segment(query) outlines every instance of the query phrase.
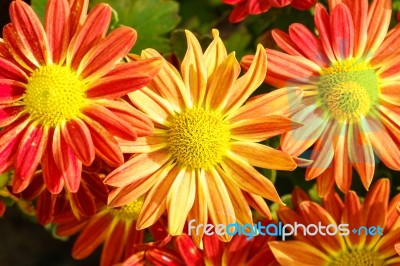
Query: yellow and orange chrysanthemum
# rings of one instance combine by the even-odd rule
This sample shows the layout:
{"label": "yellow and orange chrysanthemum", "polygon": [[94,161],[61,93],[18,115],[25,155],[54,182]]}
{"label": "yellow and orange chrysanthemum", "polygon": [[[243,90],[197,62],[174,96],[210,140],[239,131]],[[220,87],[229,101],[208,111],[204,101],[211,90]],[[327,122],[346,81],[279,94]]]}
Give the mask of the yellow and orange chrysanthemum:
{"label": "yellow and orange chrysanthemum", "polygon": [[[272,251],[280,264],[305,266],[312,265],[344,265],[348,266],[365,265],[400,265],[400,258],[395,251],[395,245],[398,241],[400,232],[400,218],[396,212],[396,204],[400,198],[400,194],[396,195],[389,203],[390,185],[389,179],[379,179],[370,190],[362,203],[354,191],[349,191],[345,196],[344,202],[334,191],[327,195],[323,202],[323,207],[311,201],[304,192],[297,190],[293,193],[293,210],[287,207],[281,207],[277,213],[283,223],[293,225],[297,223],[307,226],[311,224],[316,225],[321,225],[332,233],[332,225],[347,224],[346,228],[350,231],[342,236],[338,234],[329,234],[324,231],[324,235],[318,233],[312,236],[304,234],[302,227],[298,227],[298,231],[295,240],[283,241],[273,241],[269,243]],[[368,234],[363,227],[368,228],[373,226],[375,229],[368,229]]]}
{"label": "yellow and orange chrysanthemum", "polygon": [[72,211],[67,207],[53,221],[57,226],[56,233],[60,236],[70,236],[78,232],[80,233],[74,244],[72,251],[73,258],[78,260],[86,258],[96,250],[99,246],[103,244],[100,263],[101,266],[111,266],[126,259],[131,255],[138,251],[136,245],[144,243],[145,230],[136,230],[136,222],[138,215],[143,203],[143,198],[140,198],[120,208],[107,208],[103,203],[97,213],[91,217],[85,219],[77,220]]}
{"label": "yellow and orange chrysanthemum", "polygon": [[[302,24],[294,24],[290,26],[288,34],[278,30],[273,31],[273,35],[278,45],[284,52],[266,49],[269,61],[266,82],[277,87],[293,86],[304,89],[303,103],[306,107],[293,113],[292,120],[308,125],[283,135],[281,143],[283,150],[294,156],[300,156],[313,145],[311,158],[314,162],[306,171],[306,180],[316,178],[320,195],[326,195],[335,183],[344,192],[348,191],[352,182],[352,167],[356,169],[364,185],[367,190],[373,179],[376,161],[374,152],[385,165],[394,170],[400,170],[400,132],[399,128],[400,112],[400,98],[397,89],[399,80],[400,56],[396,51],[400,38],[400,24],[387,34],[391,17],[391,0],[375,0],[369,5],[367,0],[343,0],[339,1],[329,0],[330,15],[321,4],[317,4],[315,11],[315,23],[319,34],[318,38]],[[251,56],[243,59],[243,65],[249,67]]]}
{"label": "yellow and orange chrysanthemum", "polygon": [[[181,66],[181,73],[166,61],[159,73],[148,86],[142,90],[128,94],[133,104],[151,118],[156,126],[152,136],[139,138],[134,142],[120,141],[124,153],[135,153],[126,163],[109,174],[105,180],[106,184],[117,187],[109,196],[109,205],[114,206],[121,206],[148,192],[138,219],[138,228],[145,228],[151,225],[167,210],[168,214],[168,231],[173,235],[181,234],[187,217],[205,225],[210,217],[214,224],[247,223],[252,223],[251,212],[247,201],[257,208],[265,215],[269,217],[268,207],[263,198],[277,202],[281,201],[272,182],[257,171],[254,166],[273,169],[292,170],[297,166],[289,155],[283,152],[258,143],[299,126],[284,116],[288,113],[287,103],[289,98],[301,99],[300,90],[284,90],[259,96],[243,105],[248,98],[264,80],[267,67],[267,60],[263,48],[259,44],[254,62],[247,73],[239,78],[240,68],[234,53],[228,55],[225,47],[218,35],[218,30],[213,30],[214,40],[203,54],[199,42],[191,32],[187,31],[188,49]],[[161,56],[155,51],[148,48],[142,53],[142,57],[148,59]],[[200,244],[201,235],[195,237],[196,243]],[[225,235],[221,239],[228,240],[229,236]]]}
{"label": "yellow and orange chrysanthemum", "polygon": [[30,6],[22,1],[16,0],[11,3],[10,8],[11,23],[5,26],[3,30],[4,39],[0,39],[0,125],[3,129],[0,133],[0,173],[15,167],[13,189],[14,193],[22,192],[29,184],[40,162],[45,182],[50,192],[57,194],[65,187],[71,192],[76,192],[79,188],[82,165],[90,165],[96,155],[112,166],[117,166],[123,163],[123,156],[114,136],[132,140],[138,136],[149,135],[152,131],[152,122],[128,104],[118,98],[149,83],[152,77],[158,70],[161,61],[155,58],[126,64],[118,64],[130,50],[136,41],[136,31],[127,27],[119,27],[106,36],[111,18],[111,8],[105,4],[96,5],[87,15],[88,0],[50,0],[47,4],[44,28]]}

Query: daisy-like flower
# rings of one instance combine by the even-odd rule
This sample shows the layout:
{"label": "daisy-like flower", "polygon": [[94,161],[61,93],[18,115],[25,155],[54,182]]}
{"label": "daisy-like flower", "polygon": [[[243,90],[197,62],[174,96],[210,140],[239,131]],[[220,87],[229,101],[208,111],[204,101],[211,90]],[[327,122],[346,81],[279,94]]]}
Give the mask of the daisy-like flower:
{"label": "daisy-like flower", "polygon": [[[278,211],[278,215],[283,223],[292,225],[296,222],[305,226],[313,225],[325,228],[324,235],[318,233],[314,235],[305,235],[302,227],[298,226],[298,231],[293,240],[285,241],[273,241],[268,244],[280,265],[298,265],[302,266],[311,265],[345,265],[349,266],[394,265],[400,265],[400,258],[395,251],[395,245],[398,241],[400,232],[400,218],[396,212],[396,204],[400,198],[400,194],[396,195],[389,203],[390,185],[389,179],[379,179],[370,190],[362,203],[354,191],[349,191],[345,196],[344,202],[335,192],[330,193],[323,201],[323,207],[311,201],[304,192],[298,190],[293,193],[293,210],[282,206]],[[336,229],[340,224],[347,225],[348,234],[341,235]],[[314,227],[308,231],[315,232]],[[365,228],[375,228],[369,229],[367,234]]]}
{"label": "daisy-like flower", "polygon": [[229,17],[229,21],[232,23],[237,23],[245,19],[247,16],[260,14],[269,11],[273,7],[277,8],[281,8],[289,5],[294,8],[300,10],[305,10],[309,9],[315,5],[318,0],[223,0],[224,3],[229,4],[235,6]]}
{"label": "daisy-like flower", "polygon": [[0,128],[0,172],[4,172],[11,167],[15,167],[13,189],[14,193],[22,192],[29,184],[40,162],[42,167],[44,180],[51,193],[57,194],[65,187],[71,192],[76,192],[79,188],[82,164],[90,166],[96,155],[112,166],[117,166],[123,163],[123,156],[114,136],[132,140],[139,136],[152,133],[152,122],[118,97],[146,85],[159,68],[160,60],[154,59],[122,64],[118,64],[130,50],[136,41],[136,31],[127,27],[119,27],[106,36],[111,18],[111,8],[105,4],[96,5],[91,12],[87,14],[88,0],[49,0],[46,8],[45,27],[42,26],[39,19],[30,6],[22,1],[16,0],[11,3],[10,8],[11,23],[5,26],[3,30],[4,39],[0,41]]}
{"label": "daisy-like flower", "polygon": [[120,208],[113,209],[107,207],[103,204],[99,210],[94,216],[85,219],[77,220],[72,211],[65,211],[69,209],[67,207],[59,216],[54,218],[53,222],[57,224],[56,233],[60,236],[70,236],[78,232],[80,233],[74,244],[72,252],[73,258],[78,260],[86,258],[91,254],[103,243],[100,264],[102,266],[110,266],[126,259],[131,255],[137,252],[135,244],[142,244],[144,241],[145,230],[136,230],[136,221],[140,210],[143,204],[143,197],[142,197]]}
{"label": "daisy-like flower", "polygon": [[[252,223],[251,212],[247,201],[267,216],[271,215],[263,198],[277,202],[281,202],[273,183],[257,171],[254,166],[271,169],[292,170],[297,166],[292,158],[283,152],[258,143],[299,126],[284,116],[288,113],[288,99],[301,99],[299,90],[284,90],[258,96],[243,105],[248,98],[264,80],[267,63],[266,54],[259,44],[254,62],[247,73],[239,78],[240,67],[233,53],[228,54],[217,30],[213,30],[214,40],[203,54],[199,42],[191,32],[187,31],[188,49],[182,62],[181,73],[165,60],[163,67],[147,88],[128,94],[133,104],[151,118],[156,125],[152,136],[138,138],[136,142],[120,141],[124,153],[135,153],[127,162],[110,173],[105,180],[106,184],[118,187],[110,193],[109,202],[110,206],[120,206],[137,198],[147,192],[137,223],[139,229],[145,228],[153,224],[166,209],[168,213],[168,232],[175,236],[181,234],[187,218],[206,224],[209,217],[214,224],[247,223]],[[156,51],[149,49],[142,53],[143,58],[152,58],[160,56]],[[196,244],[200,242],[204,230],[199,230],[200,234],[195,236]],[[226,242],[230,237],[226,235],[223,238]]]}
{"label": "daisy-like flower", "polygon": [[[288,34],[275,29],[273,35],[278,45],[284,52],[266,49],[269,61],[266,82],[277,87],[292,86],[302,88],[304,92],[303,103],[305,107],[292,113],[292,120],[308,125],[283,135],[281,141],[281,149],[294,156],[299,156],[313,145],[311,159],[315,162],[307,169],[306,176],[307,181],[317,177],[319,195],[326,195],[335,183],[344,192],[348,191],[352,182],[352,167],[356,169],[366,189],[370,186],[375,170],[375,153],[385,165],[394,170],[400,170],[400,132],[399,128],[400,114],[400,96],[397,92],[399,77],[400,56],[396,51],[400,38],[400,25],[387,34],[391,16],[391,0],[373,0],[370,6],[366,0],[338,1],[329,0],[330,15],[322,5],[317,4],[315,11],[315,23],[319,34],[318,38],[302,24],[292,24]],[[243,59],[243,66],[248,67],[252,60],[250,56]]]}

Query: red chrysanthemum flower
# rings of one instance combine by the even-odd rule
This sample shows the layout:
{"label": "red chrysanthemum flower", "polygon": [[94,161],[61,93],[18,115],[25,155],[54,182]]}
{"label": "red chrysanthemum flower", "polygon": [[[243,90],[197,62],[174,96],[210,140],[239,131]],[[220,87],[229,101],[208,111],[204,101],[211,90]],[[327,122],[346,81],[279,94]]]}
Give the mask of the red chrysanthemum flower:
{"label": "red chrysanthemum flower", "polygon": [[96,5],[87,16],[88,0],[51,0],[47,3],[44,29],[31,7],[22,1],[16,0],[11,3],[10,8],[11,23],[5,26],[3,30],[4,39],[0,41],[0,125],[3,129],[0,134],[0,172],[4,172],[14,165],[15,171],[13,190],[16,193],[23,191],[31,181],[40,162],[42,167],[44,180],[51,193],[57,194],[65,187],[71,192],[75,192],[79,189],[82,165],[90,165],[96,155],[112,166],[117,166],[123,163],[123,156],[114,136],[133,141],[137,136],[149,135],[152,131],[152,122],[131,106],[118,98],[149,83],[158,70],[160,59],[152,59],[120,64],[121,59],[126,56],[136,41],[136,31],[127,27],[119,27],[106,36],[111,18],[111,8],[105,4]]}
{"label": "red chrysanthemum flower", "polygon": [[241,21],[245,19],[249,15],[255,15],[266,12],[273,7],[281,8],[290,5],[294,8],[300,10],[305,10],[309,9],[315,5],[318,0],[223,0],[224,3],[232,5],[235,5],[234,9],[231,13],[228,20],[232,23],[236,23]]}
{"label": "red chrysanthemum flower", "polygon": [[[313,145],[311,158],[314,162],[307,168],[306,180],[317,178],[318,191],[320,195],[326,195],[335,184],[344,192],[349,191],[352,181],[352,167],[356,169],[366,189],[372,182],[375,170],[375,153],[387,167],[400,171],[400,107],[400,95],[398,89],[400,60],[398,49],[400,42],[400,24],[387,34],[391,18],[391,0],[375,0],[369,5],[367,0],[353,0],[339,1],[329,0],[330,15],[322,5],[317,4],[315,11],[315,23],[319,34],[318,38],[302,24],[294,24],[289,27],[289,35],[279,30],[272,31],[278,46],[287,53],[267,49],[268,63],[266,82],[277,87],[293,87],[302,88],[304,92],[303,103],[305,107],[292,112],[292,119],[305,125],[282,136],[281,148],[293,156],[301,156]],[[242,63],[246,67],[252,62],[251,57],[245,57]]]}
{"label": "red chrysanthemum flower", "polygon": [[[278,215],[283,223],[292,225],[296,222],[305,226],[314,225],[320,225],[325,228],[324,234],[306,235],[302,227],[298,227],[297,234],[293,236],[295,240],[283,241],[271,241],[269,245],[278,262],[283,265],[297,265],[301,266],[316,265],[350,266],[371,265],[400,265],[400,258],[396,252],[395,244],[399,242],[400,226],[400,218],[396,211],[396,205],[400,198],[398,193],[389,203],[390,185],[389,179],[380,179],[375,183],[362,202],[355,192],[351,191],[346,194],[344,201],[334,191],[323,199],[323,206],[311,201],[303,191],[297,189],[293,194],[293,210],[287,207],[280,207]],[[342,229],[334,235],[334,226],[338,226],[347,224],[348,234]],[[368,228],[368,234],[366,231],[363,227]],[[316,232],[312,228],[309,232]]]}

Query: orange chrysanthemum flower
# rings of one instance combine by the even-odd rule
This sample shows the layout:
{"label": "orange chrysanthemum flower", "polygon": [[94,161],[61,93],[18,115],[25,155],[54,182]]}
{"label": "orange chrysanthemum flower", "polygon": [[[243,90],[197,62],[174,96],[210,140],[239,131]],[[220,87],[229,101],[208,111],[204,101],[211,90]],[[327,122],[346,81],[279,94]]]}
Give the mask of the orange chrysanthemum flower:
{"label": "orange chrysanthemum flower", "polygon": [[[283,265],[297,265],[301,266],[316,265],[344,265],[348,266],[371,265],[400,265],[400,258],[395,251],[395,245],[398,241],[400,232],[400,218],[396,212],[396,204],[400,198],[400,194],[396,195],[389,203],[390,185],[389,179],[379,179],[369,192],[362,203],[355,192],[351,191],[346,194],[344,201],[334,192],[330,193],[323,201],[323,207],[311,201],[303,191],[297,190],[293,193],[293,210],[282,206],[277,213],[283,223],[293,225],[297,223],[307,226],[311,224],[326,228],[325,235],[319,234],[305,236],[302,227],[298,227],[297,235],[293,236],[295,240],[283,241],[273,241],[269,243],[272,251],[279,263]],[[349,235],[342,231],[344,235],[334,234],[333,225],[339,226],[339,224],[346,225]],[[367,235],[365,230],[361,227],[369,228]],[[316,232],[312,228],[310,232]],[[371,230],[372,225],[375,229]]]}
{"label": "orange chrysanthemum flower", "polygon": [[[319,195],[326,195],[335,182],[342,191],[347,192],[350,188],[352,181],[352,166],[356,169],[364,185],[367,190],[373,179],[375,167],[374,152],[385,165],[394,170],[400,170],[400,132],[399,128],[400,110],[400,95],[396,92],[400,78],[398,74],[400,59],[396,51],[400,38],[400,24],[387,34],[391,16],[391,3],[387,0],[375,0],[368,6],[368,0],[349,0],[337,1],[329,0],[330,16],[322,5],[317,4],[315,11],[315,23],[319,34],[318,38],[302,24],[293,24],[289,30],[289,35],[276,29],[273,34],[278,46],[287,53],[266,49],[269,60],[266,82],[277,87],[293,86],[304,89],[303,103],[305,107],[292,113],[292,120],[308,125],[283,135],[281,141],[282,149],[294,156],[300,156],[313,145],[311,158],[314,162],[306,171],[306,180],[317,178]],[[251,61],[251,56],[243,59],[243,65],[248,67]]]}
{"label": "orange chrysanthemum flower", "polygon": [[46,10],[45,25],[43,29],[39,19],[30,6],[22,1],[16,0],[11,3],[10,8],[11,23],[3,28],[3,40],[0,39],[0,125],[3,129],[0,134],[0,172],[4,172],[14,165],[15,169],[13,188],[14,193],[22,192],[29,184],[40,162],[45,182],[49,190],[56,195],[65,186],[70,192],[76,192],[79,188],[82,164],[90,165],[96,155],[114,167],[123,163],[123,156],[114,136],[132,140],[138,136],[147,135],[152,132],[152,122],[124,101],[115,99],[147,84],[158,70],[161,61],[156,59],[120,64],[121,59],[129,52],[136,40],[136,31],[127,27],[119,27],[106,36],[111,18],[111,8],[105,4],[97,5],[87,16],[88,0],[49,0]]}
{"label": "orange chrysanthemum flower", "polygon": [[[209,216],[214,224],[247,223],[252,223],[251,211],[246,199],[268,216],[268,208],[262,197],[277,202],[281,201],[272,182],[257,171],[253,166],[273,169],[292,170],[297,166],[289,155],[283,152],[258,143],[299,126],[284,116],[288,111],[286,107],[289,98],[301,99],[299,90],[284,90],[259,96],[243,105],[248,98],[264,80],[267,65],[266,54],[259,44],[256,57],[249,71],[239,79],[240,67],[233,52],[228,55],[217,30],[213,30],[214,39],[203,55],[199,42],[191,32],[187,31],[188,49],[182,64],[180,73],[170,64],[165,61],[163,67],[147,88],[129,94],[132,103],[151,118],[155,124],[154,134],[149,137],[138,138],[135,142],[121,141],[122,150],[127,153],[136,153],[126,163],[109,174],[105,180],[106,184],[117,187],[109,196],[109,205],[114,206],[121,206],[148,192],[141,212],[138,218],[138,229],[146,228],[155,222],[166,209],[168,213],[168,232],[175,236],[182,233],[187,217],[205,225]],[[143,52],[142,58],[152,58],[160,56],[156,51],[149,49]],[[203,232],[195,238],[199,245]],[[230,237],[226,235],[222,238],[227,241]]]}
{"label": "orange chrysanthemum flower", "polygon": [[228,20],[232,23],[236,23],[244,20],[247,16],[260,14],[269,11],[272,7],[281,8],[289,5],[294,8],[300,10],[305,10],[309,9],[315,5],[318,0],[223,0],[224,3],[232,5],[236,5],[234,9],[231,13]]}
{"label": "orange chrysanthemum flower", "polygon": [[60,236],[70,236],[80,231],[79,235],[74,244],[72,251],[73,258],[78,260],[86,258],[96,250],[99,246],[103,244],[100,263],[101,266],[110,266],[126,259],[131,255],[138,251],[136,245],[144,243],[145,230],[136,230],[136,221],[140,210],[143,204],[143,198],[140,198],[122,207],[114,209],[108,208],[103,204],[99,210],[94,216],[85,219],[77,220],[74,214],[66,208],[52,221],[57,224],[56,233]]}

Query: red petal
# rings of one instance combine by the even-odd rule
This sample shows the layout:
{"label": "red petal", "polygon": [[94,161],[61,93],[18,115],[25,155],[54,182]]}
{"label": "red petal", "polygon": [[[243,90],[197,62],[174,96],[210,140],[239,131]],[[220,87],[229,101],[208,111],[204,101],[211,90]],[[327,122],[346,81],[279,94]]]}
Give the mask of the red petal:
{"label": "red petal", "polygon": [[53,139],[53,129],[49,134],[49,139],[48,141],[49,145],[47,145],[46,150],[43,156],[42,161],[43,178],[47,188],[52,194],[59,194],[62,190],[64,186],[64,181],[62,175],[62,174],[56,165],[53,155],[52,147]]}
{"label": "red petal", "polygon": [[332,43],[333,49],[335,54],[338,59],[343,59],[351,57],[353,55],[354,41],[354,25],[352,17],[349,8],[344,4],[338,4],[334,9],[331,17]]}
{"label": "red petal", "polygon": [[59,1],[49,0],[46,7],[45,28],[49,44],[49,49],[52,54],[52,59],[53,63],[58,63],[64,61],[66,52],[69,42],[70,38],[69,33],[70,33],[69,26],[69,4],[67,0],[57,0]]}
{"label": "red petal", "polygon": [[[41,127],[32,123],[27,129],[24,135],[18,148],[15,165],[15,179],[22,181],[30,180],[36,170],[45,150],[47,144],[48,136],[48,127]],[[25,189],[29,183],[25,183],[13,187],[13,192],[18,193]]]}
{"label": "red petal", "polygon": [[14,80],[6,79],[0,79],[0,104],[5,104],[14,102],[22,98],[25,91],[25,84],[22,83]]}
{"label": "red petal", "polygon": [[27,77],[25,73],[21,69],[21,68],[16,65],[12,62],[3,58],[0,58],[0,78],[3,79],[8,79],[23,82],[21,83],[26,83],[27,81]]}
{"label": "red petal", "polygon": [[62,135],[65,140],[66,144],[71,148],[76,156],[82,161],[84,165],[88,166],[92,163],[95,157],[95,152],[93,143],[91,135],[89,129],[83,121],[79,119],[74,119],[67,122],[64,127],[62,127],[61,131]]}
{"label": "red petal", "polygon": [[[87,16],[87,12],[89,3],[89,0],[69,0],[70,8],[70,36],[74,36],[76,32],[82,25],[85,21]],[[95,8],[93,8],[91,12],[92,13]]]}
{"label": "red petal", "polygon": [[[73,37],[68,48],[67,57],[67,64],[71,65],[73,69],[78,69],[80,63],[82,59],[88,52],[92,47],[98,44],[100,40],[104,38],[108,29],[111,17],[111,7],[105,4],[102,4],[95,6],[88,16],[85,22],[81,28],[80,27],[80,25],[72,25],[71,33],[74,34],[75,32],[74,27],[80,28],[78,31]],[[71,10],[71,20],[76,19],[76,10]],[[79,8],[80,0],[75,0],[74,4],[78,5],[72,8]],[[87,2],[86,5],[87,10]]]}
{"label": "red petal", "polygon": [[125,56],[126,56],[136,41],[137,35],[136,31],[134,29],[123,26],[114,30],[101,42],[90,50],[82,59],[77,72],[86,80],[95,80],[98,78],[103,76],[110,71],[113,66],[121,60]]}
{"label": "red petal", "polygon": [[4,127],[9,125],[19,118],[23,113],[22,110],[23,112],[24,107],[22,106],[3,106],[5,107],[0,107],[0,127]]}
{"label": "red petal", "polygon": [[20,38],[21,42],[21,48],[23,52],[34,56],[34,60],[32,62],[37,66],[46,64],[51,62],[46,34],[43,28],[39,19],[36,14],[30,6],[26,3],[22,1],[13,1],[10,6],[10,15],[11,21],[15,28]]}

